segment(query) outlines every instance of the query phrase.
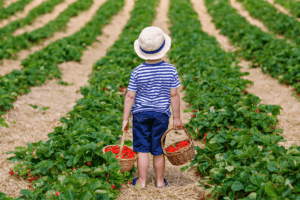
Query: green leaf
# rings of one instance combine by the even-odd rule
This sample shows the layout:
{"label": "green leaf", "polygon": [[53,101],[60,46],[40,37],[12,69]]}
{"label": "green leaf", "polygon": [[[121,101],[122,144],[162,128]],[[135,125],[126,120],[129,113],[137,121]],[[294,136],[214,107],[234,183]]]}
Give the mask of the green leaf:
{"label": "green leaf", "polygon": [[231,187],[232,190],[235,191],[239,191],[243,189],[244,189],[244,187],[242,183],[238,181],[235,181]]}
{"label": "green leaf", "polygon": [[30,106],[35,109],[39,108],[38,107],[37,105],[27,104]]}
{"label": "green leaf", "polygon": [[245,188],[245,192],[249,192],[256,191],[260,188],[259,187],[252,184],[251,184],[247,185],[247,187]]}
{"label": "green leaf", "polygon": [[133,142],[130,140],[125,140],[124,142],[124,146],[125,145],[130,147],[133,146]]}
{"label": "green leaf", "polygon": [[70,189],[67,189],[66,191],[60,194],[61,199],[64,200],[74,200],[75,199],[75,195],[76,195],[74,191]]}
{"label": "green leaf", "polygon": [[225,167],[226,170],[230,172],[234,170],[234,166],[229,166]]}
{"label": "green leaf", "polygon": [[102,184],[100,180],[92,180],[92,181],[88,183],[88,189],[94,191],[99,188],[101,188]]}
{"label": "green leaf", "polygon": [[294,155],[299,154],[299,150],[294,148],[293,149],[289,149],[286,154],[287,155]]}
{"label": "green leaf", "polygon": [[90,191],[86,191],[82,192],[79,196],[78,199],[87,200],[89,200],[93,198],[93,196]]}
{"label": "green leaf", "polygon": [[274,161],[270,161],[272,162],[269,162],[267,167],[269,171],[273,172],[277,172],[278,170],[278,166]]}
{"label": "green leaf", "polygon": [[249,199],[250,200],[256,200],[257,198],[257,193],[253,192],[251,193],[247,196]]}
{"label": "green leaf", "polygon": [[276,190],[272,182],[269,182],[265,184],[265,190],[268,195],[272,198],[277,198],[279,197],[276,192]]}

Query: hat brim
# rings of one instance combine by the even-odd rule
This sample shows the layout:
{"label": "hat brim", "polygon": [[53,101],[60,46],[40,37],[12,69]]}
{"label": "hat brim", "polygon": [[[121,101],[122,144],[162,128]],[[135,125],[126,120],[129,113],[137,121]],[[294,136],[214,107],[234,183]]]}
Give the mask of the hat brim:
{"label": "hat brim", "polygon": [[137,38],[134,43],[134,47],[135,51],[140,58],[147,60],[154,60],[162,58],[169,50],[171,46],[171,37],[164,33],[165,41],[165,45],[162,50],[154,54],[148,54],[143,52],[140,48],[139,42]]}

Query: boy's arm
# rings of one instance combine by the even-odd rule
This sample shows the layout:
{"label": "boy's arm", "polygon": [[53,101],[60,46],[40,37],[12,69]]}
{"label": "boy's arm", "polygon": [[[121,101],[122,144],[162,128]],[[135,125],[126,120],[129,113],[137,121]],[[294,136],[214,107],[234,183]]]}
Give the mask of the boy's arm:
{"label": "boy's arm", "polygon": [[126,89],[125,98],[124,104],[124,108],[123,121],[127,121],[129,119],[130,111],[131,113],[131,108],[132,108],[135,97],[136,91],[131,91]]}

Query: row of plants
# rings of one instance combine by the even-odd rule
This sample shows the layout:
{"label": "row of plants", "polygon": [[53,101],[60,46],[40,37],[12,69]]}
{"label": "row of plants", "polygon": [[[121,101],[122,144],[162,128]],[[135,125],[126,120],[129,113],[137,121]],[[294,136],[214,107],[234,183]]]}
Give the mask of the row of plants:
{"label": "row of plants", "polygon": [[[171,22],[172,48],[169,53],[170,61],[175,64],[182,79],[182,83],[186,96],[182,99],[191,105],[191,108],[183,112],[195,111],[189,123],[184,125],[194,138],[203,139],[206,146],[202,149],[195,145],[197,152],[189,167],[196,165],[197,172],[203,177],[205,181],[199,181],[200,186],[204,186],[206,193],[202,199],[226,199],[233,200],[237,199],[258,200],[285,199],[300,199],[300,183],[299,179],[300,163],[300,148],[293,145],[288,150],[277,144],[286,140],[281,136],[282,130],[275,127],[278,121],[277,116],[280,112],[281,107],[276,105],[259,104],[261,100],[256,96],[245,91],[248,84],[253,82],[240,78],[248,73],[240,73],[234,54],[225,52],[218,43],[214,37],[209,36],[201,30],[201,26],[193,7],[189,0],[171,0],[169,15]],[[217,0],[211,4],[222,6]],[[185,166],[182,170],[188,169]]]}
{"label": "row of plants", "polygon": [[80,12],[85,11],[89,9],[93,3],[93,0],[79,0],[68,6],[68,8],[62,12],[60,14],[56,19],[51,21],[44,26],[31,32],[26,32],[20,35],[15,36],[11,35],[5,38],[5,40],[0,41],[0,60],[5,58],[10,59],[17,59],[17,53],[22,50],[27,49],[52,36],[56,32],[60,31],[64,31],[67,27],[67,23],[71,17],[77,16]]}
{"label": "row of plants", "polygon": [[[145,27],[150,26],[155,17],[158,0],[149,1],[137,0],[135,3],[130,19],[119,38],[107,53],[105,57],[95,63],[93,67],[93,71],[90,75],[89,85],[83,86],[80,90],[83,97],[77,101],[72,111],[68,112],[68,116],[61,118],[62,125],[55,128],[54,132],[48,134],[49,140],[35,143],[28,143],[27,148],[23,147],[18,147],[13,151],[7,153],[15,155],[8,160],[16,162],[12,176],[17,176],[27,179],[32,183],[31,190],[21,190],[22,195],[16,199],[66,199],[70,200],[75,199],[99,199],[103,200],[116,199],[120,192],[121,185],[133,179],[133,174],[136,170],[135,166],[130,172],[120,173],[121,167],[118,160],[113,152],[107,151],[104,155],[102,152],[103,148],[108,145],[117,145],[119,139],[118,135],[122,135],[122,124],[124,105],[124,93],[119,91],[128,86],[131,73],[134,67],[140,64],[142,60],[138,58],[134,51],[132,44],[138,37],[140,33]],[[103,5],[102,12],[111,12],[118,10],[117,5],[124,4],[124,0],[109,0]],[[132,146],[132,142],[125,140],[125,145]],[[29,179],[35,176],[35,180]],[[103,16],[104,14],[97,13]]]}
{"label": "row of plants", "polygon": [[[86,47],[96,41],[96,37],[101,34],[102,27],[108,23],[112,15],[109,11],[105,12],[101,9],[99,9],[98,13],[94,16],[92,20],[85,25],[82,29],[69,37],[65,37],[52,43],[46,47],[26,57],[20,64],[24,67],[20,70],[14,69],[12,72],[0,77],[0,116],[6,113],[10,108],[14,108],[12,102],[16,101],[18,95],[29,93],[32,86],[41,86],[48,79],[61,78],[61,72],[58,66],[59,63],[70,61],[79,61]],[[90,4],[89,4],[87,0],[80,0],[72,4],[74,8],[68,11],[72,12],[76,12],[82,8],[77,7],[85,4],[86,7],[91,4],[94,0],[90,0]],[[0,126],[9,127],[5,122],[4,118],[0,118]]]}
{"label": "row of plants", "polygon": [[0,40],[4,39],[8,36],[15,32],[18,29],[30,24],[38,17],[42,15],[53,11],[55,6],[60,3],[66,1],[64,0],[49,0],[44,2],[35,8],[30,11],[28,15],[24,18],[11,22],[6,26],[0,29]]}
{"label": "row of plants", "polygon": [[[24,7],[32,1],[33,0],[20,0],[18,1],[13,3],[6,8],[2,7],[0,7],[0,20],[5,19],[11,16],[17,12],[20,11],[24,10]],[[2,4],[2,5],[4,4],[4,0]]]}
{"label": "row of plants", "polygon": [[294,43],[290,43],[285,39],[277,39],[275,35],[264,32],[259,28],[250,24],[246,19],[238,14],[236,10],[232,8],[228,0],[206,0],[205,2],[209,12],[210,13],[217,28],[221,29],[220,33],[226,35],[235,46],[239,47],[239,50],[235,52],[240,56],[252,61],[252,67],[261,67],[262,71],[278,79],[280,83],[291,85],[298,94],[299,97],[300,89],[299,77],[300,73],[300,48]]}
{"label": "row of plants", "polygon": [[278,11],[274,6],[267,2],[263,0],[254,0],[256,1],[248,0],[238,0],[238,1],[243,3],[244,6],[250,14],[251,15],[260,20],[267,26],[269,30],[277,34],[285,36],[285,37],[293,40],[298,44],[300,44],[300,37],[299,39],[300,31],[300,22],[295,19],[297,18],[291,17],[283,13]]}
{"label": "row of plants", "polygon": [[275,3],[281,4],[283,6],[287,9],[290,10],[291,13],[295,16],[299,18],[300,18],[300,3],[299,1],[291,0],[275,0]]}

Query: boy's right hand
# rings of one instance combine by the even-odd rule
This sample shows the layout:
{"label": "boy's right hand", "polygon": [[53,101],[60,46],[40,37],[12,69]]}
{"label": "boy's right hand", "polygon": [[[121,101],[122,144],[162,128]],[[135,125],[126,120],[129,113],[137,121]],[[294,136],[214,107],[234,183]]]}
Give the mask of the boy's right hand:
{"label": "boy's right hand", "polygon": [[177,119],[173,119],[173,129],[176,130],[181,130],[184,126],[181,119],[179,118]]}

